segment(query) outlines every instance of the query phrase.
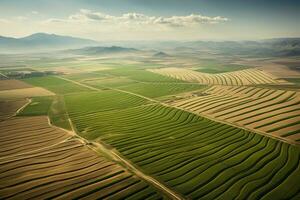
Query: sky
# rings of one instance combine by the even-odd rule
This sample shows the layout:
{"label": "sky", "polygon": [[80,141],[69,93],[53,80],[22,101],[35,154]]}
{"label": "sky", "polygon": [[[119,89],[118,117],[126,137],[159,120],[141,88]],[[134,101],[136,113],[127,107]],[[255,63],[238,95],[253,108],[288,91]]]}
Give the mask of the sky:
{"label": "sky", "polygon": [[51,33],[92,39],[100,41],[121,40],[241,40],[252,40],[285,37],[300,37],[300,28],[299,24],[300,14],[300,0],[0,0],[0,35],[10,37],[23,37],[34,33],[41,32]]}

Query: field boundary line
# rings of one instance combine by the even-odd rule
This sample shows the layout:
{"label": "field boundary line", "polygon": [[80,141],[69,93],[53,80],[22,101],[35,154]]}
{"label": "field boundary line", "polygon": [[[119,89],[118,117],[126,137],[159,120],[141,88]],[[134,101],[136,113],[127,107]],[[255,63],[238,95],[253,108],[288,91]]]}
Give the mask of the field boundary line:
{"label": "field boundary line", "polygon": [[[165,103],[148,97],[138,94],[124,90],[120,89],[106,87],[109,89],[125,93],[129,94],[146,99],[147,100],[158,103],[161,105],[168,107],[177,109],[200,116],[219,123],[225,124],[238,128],[254,133],[256,133],[276,140],[296,146],[300,146],[300,143],[289,139],[267,133],[262,131],[251,129],[244,127],[238,125],[233,123],[217,119],[209,116],[202,113],[198,113],[188,110],[176,106],[170,105]],[[84,85],[86,84],[81,83],[68,79],[62,77],[58,77],[60,78],[73,83],[89,88],[93,88],[93,90],[101,91],[101,90],[92,86]]]}
{"label": "field boundary line", "polygon": [[98,155],[99,151],[103,154],[107,156],[112,160],[116,162],[124,168],[128,170],[140,178],[146,181],[155,187],[163,193],[173,199],[178,200],[182,200],[186,199],[179,194],[163,184],[159,181],[152,177],[143,173],[142,171],[137,168],[129,161],[120,154],[117,150],[106,147],[110,146],[102,141],[92,142],[91,142],[77,134],[76,128],[74,126],[70,118],[67,120],[69,120],[71,127],[73,131],[69,131],[59,127],[52,125],[49,120],[50,125],[65,131],[69,132],[73,132],[73,136],[80,141],[87,147],[94,151],[95,151]]}
{"label": "field boundary line", "polygon": [[[137,168],[128,160],[121,155],[117,150],[108,148],[106,143],[102,142],[91,142],[77,134],[77,131],[70,118],[68,112],[67,113],[68,120],[71,126],[72,131],[80,141],[88,147],[93,150],[97,153],[99,153],[99,150],[110,157],[110,158],[116,162],[118,162],[126,169],[130,171],[137,176],[146,181],[161,191],[166,195],[172,198],[172,199],[181,200],[185,199],[185,198],[162,183],[154,178],[148,175],[147,175]],[[92,89],[92,90],[101,91],[100,89],[90,86],[71,80],[61,77],[58,78],[80,85],[84,87]],[[121,92],[126,93],[143,98],[145,98],[155,102],[160,103],[159,101],[150,99],[141,95],[139,95],[129,92],[117,89],[112,88],[110,89],[115,90]],[[59,127],[57,127],[57,128],[58,128],[65,130]],[[50,120],[49,123],[51,124]]]}

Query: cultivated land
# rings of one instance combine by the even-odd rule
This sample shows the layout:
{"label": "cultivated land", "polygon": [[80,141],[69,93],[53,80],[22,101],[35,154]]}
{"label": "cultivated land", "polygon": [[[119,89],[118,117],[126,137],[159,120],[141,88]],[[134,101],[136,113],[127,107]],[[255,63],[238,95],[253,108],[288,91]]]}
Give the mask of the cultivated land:
{"label": "cultivated land", "polygon": [[27,84],[22,81],[16,80],[0,80],[0,91],[5,90],[10,90],[17,89],[28,88],[32,87],[31,85]]}
{"label": "cultivated land", "polygon": [[184,99],[171,102],[170,104],[198,114],[204,114],[214,118],[232,123],[241,127],[245,127],[254,130],[262,131],[262,132],[296,142],[300,141],[300,129],[299,125],[300,117],[300,93],[293,91],[275,90],[263,88],[251,87],[246,87],[242,86],[238,87],[226,86],[214,86],[197,96],[189,96]]}
{"label": "cultivated land", "polygon": [[[143,65],[138,61],[122,61],[116,58],[109,60],[95,60],[82,58],[78,61],[66,62],[64,69],[68,74],[36,77],[22,79],[21,83],[30,84],[32,88],[41,87],[52,94],[51,96],[11,96],[2,101],[0,131],[2,151],[0,159],[0,197],[16,199],[22,198],[35,199],[55,198],[60,199],[80,198],[91,199],[227,199],[299,199],[300,193],[299,102],[299,91],[287,89],[288,80],[284,81],[257,68],[237,66],[231,70],[228,66],[225,73],[202,73],[199,66],[169,68],[172,59],[155,58]],[[46,69],[56,69],[65,62],[55,60],[45,64]],[[43,71],[41,60],[32,65],[32,69]],[[184,61],[174,58],[177,66]]]}
{"label": "cultivated land", "polygon": [[5,131],[1,132],[0,173],[1,181],[0,194],[1,198],[18,199],[46,199],[44,198],[69,199],[80,198],[87,199],[94,198],[121,199],[125,197],[129,199],[146,198],[158,199],[163,197],[150,186],[119,165],[109,160],[102,155],[96,153],[85,145],[85,141],[75,137],[70,133],[54,127],[49,126],[47,116],[40,117],[18,117],[0,123],[0,128]]}
{"label": "cultivated land", "polygon": [[21,108],[29,103],[29,100],[25,99],[20,99],[22,100],[8,100],[0,101],[0,108],[1,112],[0,117],[0,121],[2,121],[15,115],[19,110]]}
{"label": "cultivated land", "polygon": [[55,94],[43,88],[39,87],[32,87],[30,88],[18,89],[10,90],[6,90],[0,91],[0,100],[13,99],[22,99],[28,97],[46,96],[51,96]]}
{"label": "cultivated land", "polygon": [[231,72],[215,74],[211,74],[198,72],[192,70],[179,68],[164,68],[160,69],[153,69],[150,71],[171,77],[190,82],[194,82],[199,83],[211,85],[243,85],[264,84],[284,82],[281,80],[277,80],[277,78],[272,75],[261,70],[255,69],[248,69]]}

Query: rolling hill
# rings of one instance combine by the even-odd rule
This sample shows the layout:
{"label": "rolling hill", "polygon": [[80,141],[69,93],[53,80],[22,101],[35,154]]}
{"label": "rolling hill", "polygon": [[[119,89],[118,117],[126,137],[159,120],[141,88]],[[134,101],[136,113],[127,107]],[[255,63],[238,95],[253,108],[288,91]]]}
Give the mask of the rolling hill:
{"label": "rolling hill", "polygon": [[34,34],[20,38],[6,37],[0,36],[0,51],[4,53],[14,53],[33,52],[37,52],[51,50],[56,50],[72,48],[80,48],[88,46],[94,46],[100,44],[96,41],[68,36],[63,36],[54,34],[40,33],[36,33]]}

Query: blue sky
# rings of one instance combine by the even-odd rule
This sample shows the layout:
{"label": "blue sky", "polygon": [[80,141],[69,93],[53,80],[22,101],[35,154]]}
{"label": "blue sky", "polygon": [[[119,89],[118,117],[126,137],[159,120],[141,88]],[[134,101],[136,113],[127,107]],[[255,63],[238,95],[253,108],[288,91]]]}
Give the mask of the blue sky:
{"label": "blue sky", "polygon": [[227,1],[215,0],[99,0],[0,0],[0,35],[19,37],[36,32],[44,32],[76,36],[101,40],[192,40],[196,39],[223,40],[256,39],[279,37],[300,37],[300,31],[299,25],[300,13],[300,1],[284,0],[227,0]]}

